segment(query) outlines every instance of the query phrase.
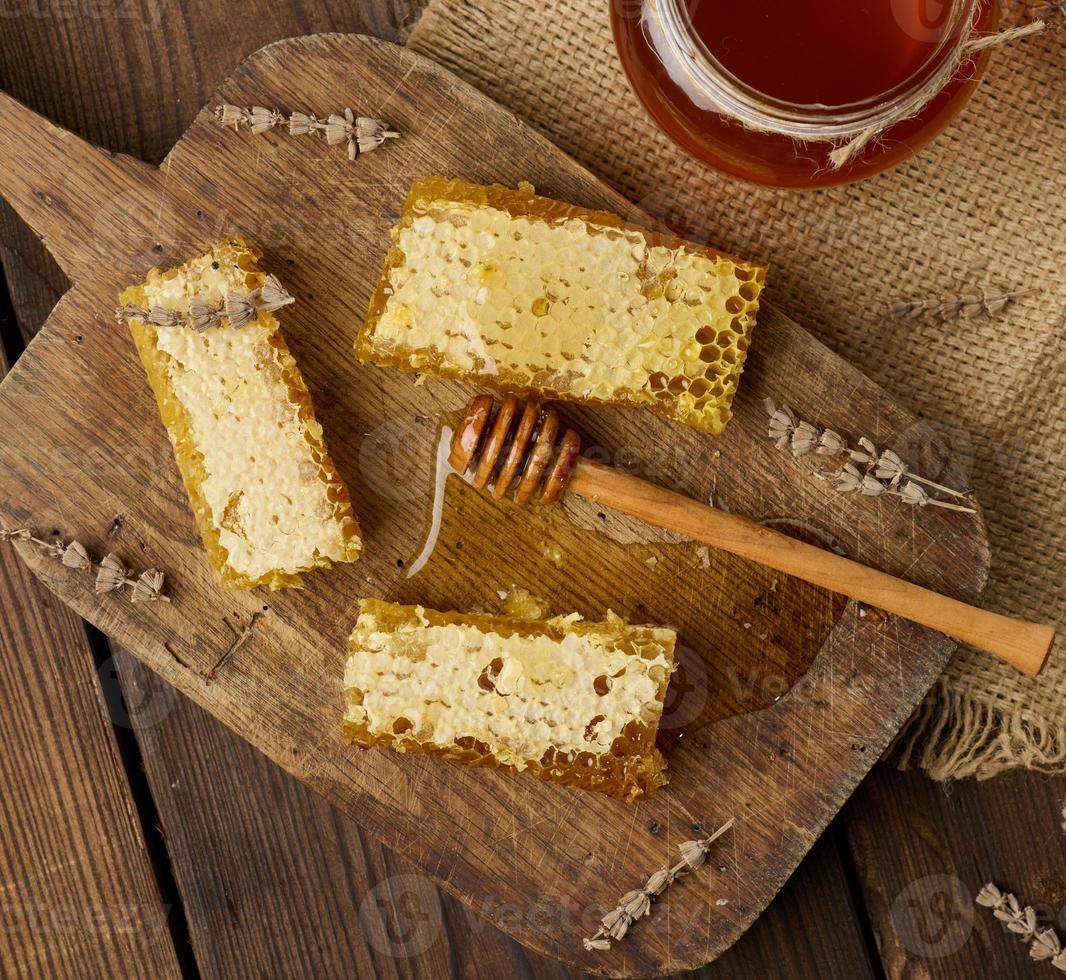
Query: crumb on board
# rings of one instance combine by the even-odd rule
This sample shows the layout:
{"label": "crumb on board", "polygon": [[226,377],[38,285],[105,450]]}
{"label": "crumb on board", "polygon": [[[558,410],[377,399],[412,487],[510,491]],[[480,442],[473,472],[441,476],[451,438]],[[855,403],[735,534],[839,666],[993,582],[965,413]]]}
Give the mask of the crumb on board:
{"label": "crumb on board", "polygon": [[565,553],[557,543],[553,542],[545,542],[542,554],[558,567],[562,567],[566,558]]}
{"label": "crumb on board", "polygon": [[550,613],[550,606],[547,601],[534,595],[524,588],[513,584],[509,590],[500,590],[496,593],[501,600],[500,614],[514,618],[533,621],[547,618]]}

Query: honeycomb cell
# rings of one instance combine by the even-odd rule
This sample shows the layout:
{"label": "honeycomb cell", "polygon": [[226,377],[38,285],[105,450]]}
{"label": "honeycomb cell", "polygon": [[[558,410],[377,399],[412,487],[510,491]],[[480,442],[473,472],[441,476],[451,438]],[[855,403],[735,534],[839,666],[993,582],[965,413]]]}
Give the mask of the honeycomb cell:
{"label": "honeycomb cell", "polygon": [[[737,335],[750,336],[764,269],[668,235],[651,233],[607,213],[593,211],[535,196],[527,184],[516,190],[431,177],[412,186],[379,286],[356,344],[360,359],[549,398],[649,407],[676,420],[710,432],[720,432],[729,417],[729,401],[697,407],[687,399],[661,397],[665,386],[650,385],[652,375],[682,376],[701,373],[709,340],[727,333],[730,345],[741,351]],[[504,361],[486,354],[505,330],[514,355]],[[737,378],[744,364],[743,357],[718,369]]]}
{"label": "honeycomb cell", "polygon": [[[745,282],[740,286],[739,293],[740,297],[749,302],[753,302],[757,300],[760,291],[758,282],[754,281]],[[735,310],[731,312],[739,312]]]}
{"label": "honeycomb cell", "polygon": [[436,754],[461,763],[530,772],[538,777],[633,800],[648,795],[665,782],[665,763],[654,742],[674,661],[675,632],[664,628],[630,626],[610,613],[604,623],[586,623],[573,616],[544,621],[441,612],[370,599],[364,600],[351,638],[345,677],[345,736],[364,749],[375,746]]}
{"label": "honeycomb cell", "polygon": [[[133,317],[129,327],[167,429],[171,433],[175,455],[209,559],[225,588],[284,587],[298,584],[304,571],[358,558],[361,544],[347,489],[327,453],[309,393],[274,314],[260,309],[254,321],[237,328],[226,322],[199,332],[188,326],[157,327]],[[123,290],[119,302],[145,308],[161,308],[185,314],[194,299],[218,308],[229,293],[260,289],[268,277],[258,269],[258,251],[243,239],[233,238],[171,270],[151,270],[143,283]]]}

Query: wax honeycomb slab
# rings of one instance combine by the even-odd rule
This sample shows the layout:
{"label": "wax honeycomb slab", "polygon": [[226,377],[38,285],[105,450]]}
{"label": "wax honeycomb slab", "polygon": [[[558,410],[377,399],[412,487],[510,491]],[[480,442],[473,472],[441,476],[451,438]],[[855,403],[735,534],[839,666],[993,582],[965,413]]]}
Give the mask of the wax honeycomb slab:
{"label": "wax honeycomb slab", "polygon": [[548,398],[650,408],[674,420],[716,434],[726,425],[753,329],[766,269],[669,235],[650,232],[606,212],[596,212],[535,195],[528,184],[514,190],[434,177],[413,184],[357,344],[357,354],[362,360]]}
{"label": "wax honeycomb slab", "polygon": [[666,781],[665,763],[654,742],[674,661],[675,633],[670,629],[629,625],[610,613],[605,623],[585,622],[575,615],[543,621],[438,611],[364,599],[351,639],[345,678],[346,699],[345,736],[359,746],[432,753],[466,764],[530,772],[539,778],[635,800],[651,793]]}
{"label": "wax honeycomb slab", "polygon": [[[267,280],[258,267],[258,254],[249,243],[235,237],[169,271],[151,270],[144,283],[124,290],[120,299],[170,439],[209,557],[224,587],[246,589],[265,584],[274,588],[299,584],[301,572],[358,558],[362,542],[347,490],[328,454],[306,386],[272,312],[252,307],[249,321],[237,327],[224,315],[206,329],[195,329],[189,322],[190,309],[198,302],[201,309],[223,308],[227,297],[252,296]],[[127,316],[137,309],[156,311],[152,317]],[[172,311],[175,323],[163,325],[166,315]]]}

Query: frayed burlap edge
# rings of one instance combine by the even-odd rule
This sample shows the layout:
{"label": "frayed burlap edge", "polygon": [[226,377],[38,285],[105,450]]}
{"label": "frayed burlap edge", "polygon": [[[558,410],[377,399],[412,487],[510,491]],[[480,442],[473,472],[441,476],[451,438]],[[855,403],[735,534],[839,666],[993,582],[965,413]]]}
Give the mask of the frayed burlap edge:
{"label": "frayed burlap edge", "polygon": [[895,740],[888,754],[902,771],[917,766],[936,782],[972,777],[984,780],[1016,767],[1050,773],[1066,770],[1066,726],[1050,723],[1046,717],[1002,704],[997,704],[952,687],[948,675],[942,675]]}

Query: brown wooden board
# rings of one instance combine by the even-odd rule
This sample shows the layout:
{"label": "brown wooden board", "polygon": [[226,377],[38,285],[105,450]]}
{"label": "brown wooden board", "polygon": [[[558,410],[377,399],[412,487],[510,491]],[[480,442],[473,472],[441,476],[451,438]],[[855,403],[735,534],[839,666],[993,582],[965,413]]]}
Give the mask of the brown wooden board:
{"label": "brown wooden board", "polygon": [[[423,920],[435,921],[436,889],[394,889],[382,881],[417,870],[380,846],[253,749],[129,655],[117,650],[113,660],[126,697],[125,716],[133,725],[188,921],[199,972],[205,977],[252,973],[284,961],[291,975],[425,976],[436,955],[447,955],[461,977],[578,976],[510,940],[446,894],[439,899],[443,929],[430,950],[411,956],[424,940]],[[56,18],[0,21],[0,75],[9,93],[85,137],[156,163],[179,136],[214,87],[245,54],[270,41],[302,31],[341,29],[315,0],[293,3],[282,9],[246,5],[240,37],[218,31],[203,14],[215,0],[183,0],[180,15],[191,25],[188,38],[157,36],[142,50],[135,19],[77,17],[75,31]],[[824,834],[773,902],[733,948],[697,975],[732,978],[751,977],[865,976],[866,957],[843,875],[837,836]],[[18,321],[28,337],[39,329],[68,284],[36,237],[0,199],[0,254]],[[390,0],[363,0],[345,11],[344,27],[395,40],[395,28],[412,20],[413,12]],[[364,934],[360,914],[367,892],[380,914],[375,939],[390,935],[406,938],[400,958],[381,955]],[[75,80],[110,72],[115,48],[127,54],[121,77],[88,90]],[[174,102],[177,111],[123,113],[132,93],[149,105]],[[330,901],[328,935],[323,935],[323,917],[307,912],[319,891]],[[337,888],[338,850],[307,843],[340,840],[341,888]],[[195,793],[183,792],[190,769],[197,773]],[[55,68],[74,63],[78,70],[60,74]],[[298,964],[292,957],[293,949],[306,952]],[[835,929],[828,935],[820,924],[831,921]]]}
{"label": "brown wooden board", "polygon": [[[161,979],[181,976],[167,921],[171,911],[159,894],[113,736],[94,683],[95,664],[82,622],[39,586],[7,544],[0,544],[0,726],[4,733],[4,750],[0,754],[0,975],[5,977],[150,975]],[[0,345],[0,378],[7,370],[4,352]]]}
{"label": "brown wooden board", "polygon": [[958,977],[1032,977],[1033,967],[1026,944],[993,917],[991,910],[974,905],[974,895],[989,881],[1036,909],[1041,928],[1066,929],[1066,838],[1063,833],[1063,799],[1066,794],[1066,777],[1017,770],[986,782],[967,780],[945,785],[933,783],[924,774],[891,772],[879,765],[849,802],[844,814],[847,833],[862,884],[864,903],[877,934],[886,976],[892,980],[951,980]]}
{"label": "brown wooden board", "polygon": [[[433,978],[448,975],[466,978],[543,977],[576,978],[581,975],[518,945],[449,895],[441,893],[426,874],[388,850],[189,701],[127,653],[114,656],[122,677],[129,722],[136,730],[190,930],[198,970],[204,978],[275,975],[290,977]],[[738,943],[697,975],[704,978],[780,978],[873,976],[858,916],[850,901],[841,857],[841,828],[831,828],[818,842],[779,895]]]}
{"label": "brown wooden board", "polygon": [[[325,113],[346,106],[387,117],[405,137],[351,166],[341,151],[279,132],[261,136],[221,130],[208,105],[159,169],[97,151],[8,99],[0,100],[0,190],[44,239],[74,284],[0,391],[0,515],[6,523],[54,524],[100,551],[117,513],[127,521],[125,556],[133,565],[160,564],[171,574],[174,603],[147,608],[93,595],[83,579],[23,549],[24,556],[61,596],[185,693],[524,943],[574,964],[615,973],[656,973],[700,965],[728,946],[765,906],[937,675],[952,648],[948,639],[904,622],[873,615],[720,554],[704,570],[693,546],[668,542],[577,507],[553,514],[518,512],[449,486],[438,550],[419,577],[403,577],[425,531],[438,419],[464,404],[468,389],[355,364],[350,351],[408,183],[434,172],[482,181],[531,179],[542,193],[635,216],[633,207],[507,113],[438,67],[391,45],[356,36],[322,35],[281,42],[257,52],[222,86],[219,99]],[[687,651],[663,728],[674,781],[655,800],[635,806],[496,773],[458,769],[432,759],[354,752],[339,739],[344,643],[359,595],[374,594],[454,608],[492,605],[498,590],[517,584],[549,599],[555,610],[600,615],[607,609],[679,626]],[[305,590],[271,594],[221,594],[206,561],[132,344],[111,318],[117,289],[154,265],[175,264],[232,231],[252,237],[299,301],[282,322],[313,393],[335,459],[352,487],[368,542],[364,561],[310,577]],[[947,481],[955,479],[927,428],[786,317],[769,307],[763,312],[731,429],[718,441],[638,413],[571,412],[593,439],[655,480],[758,518],[793,521],[869,563],[960,598],[975,599],[985,576],[987,549],[981,520],[835,495],[808,461],[795,462],[767,443],[762,398],[771,395],[854,436],[865,433]],[[673,856],[676,843],[732,814],[739,824],[719,851],[721,866],[672,889],[656,915],[608,954],[587,954],[579,943],[603,907]]]}

